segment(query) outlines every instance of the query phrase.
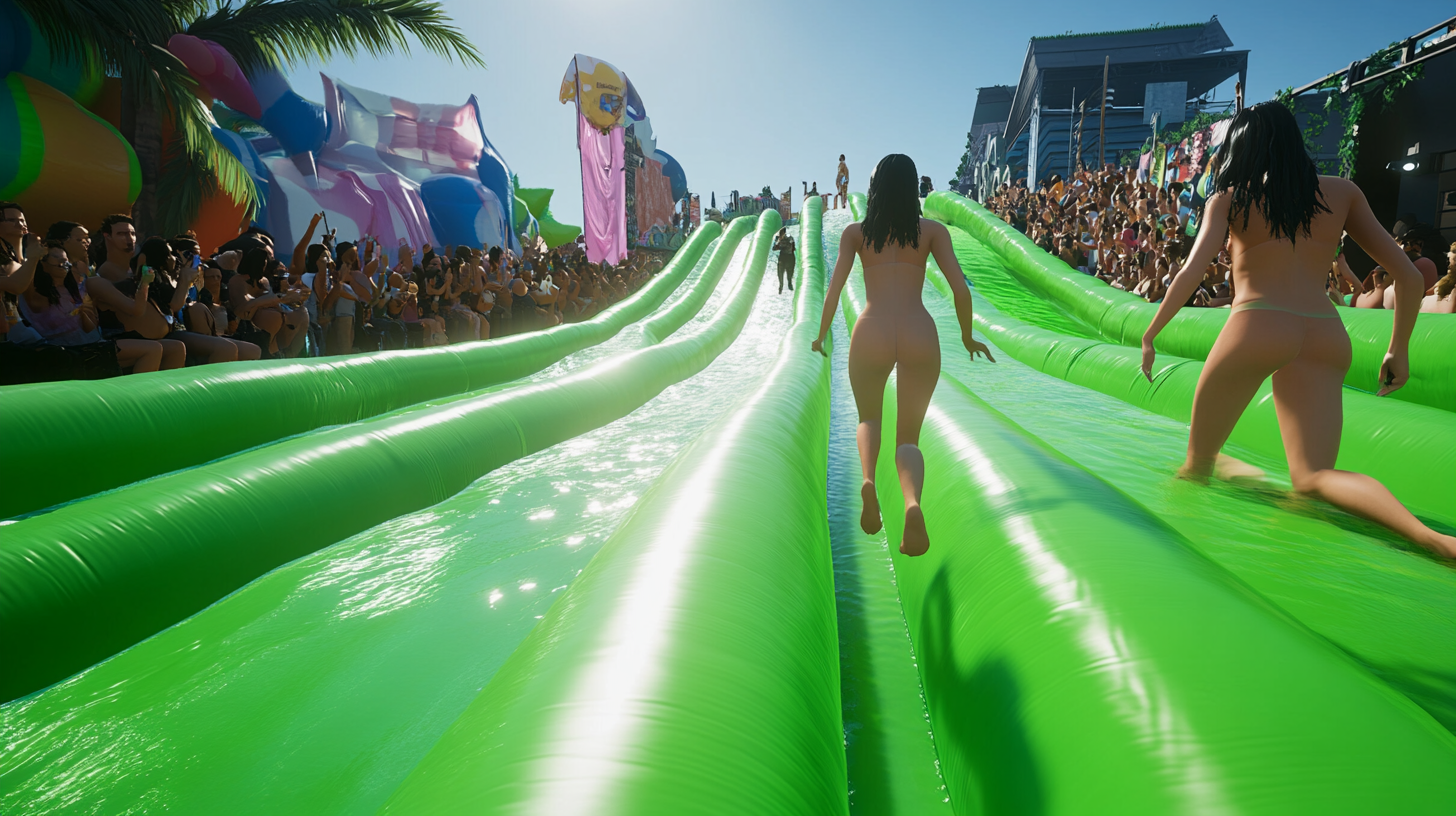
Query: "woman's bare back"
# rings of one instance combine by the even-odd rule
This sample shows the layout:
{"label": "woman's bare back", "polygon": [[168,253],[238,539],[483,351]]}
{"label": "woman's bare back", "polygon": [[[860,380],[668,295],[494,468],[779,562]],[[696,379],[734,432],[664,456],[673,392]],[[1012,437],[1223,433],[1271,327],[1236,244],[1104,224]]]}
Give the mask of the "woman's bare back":
{"label": "woman's bare back", "polygon": [[944,232],[944,226],[927,227],[928,222],[921,220],[921,236],[916,245],[900,245],[889,241],[878,251],[864,241],[860,224],[851,224],[844,237],[860,258],[865,285],[866,303],[852,330],[849,357],[849,372],[861,417],[878,420],[885,385],[892,370],[898,370],[897,386],[900,408],[897,414],[897,444],[917,444],[921,422],[940,370],[939,340],[935,325],[921,299],[926,260],[931,251],[935,227]]}
{"label": "woman's bare back", "polygon": [[1249,214],[1248,227],[1244,228],[1242,215],[1230,218],[1229,236],[1236,296],[1235,307],[1246,302],[1261,301],[1269,307],[1310,314],[1334,314],[1334,309],[1325,293],[1327,275],[1349,220],[1357,214],[1352,206],[1359,191],[1352,182],[1336,177],[1320,176],[1320,188],[1323,202],[1330,212],[1316,212],[1308,235],[1300,234],[1295,242],[1286,237],[1272,238],[1269,223],[1256,211]]}

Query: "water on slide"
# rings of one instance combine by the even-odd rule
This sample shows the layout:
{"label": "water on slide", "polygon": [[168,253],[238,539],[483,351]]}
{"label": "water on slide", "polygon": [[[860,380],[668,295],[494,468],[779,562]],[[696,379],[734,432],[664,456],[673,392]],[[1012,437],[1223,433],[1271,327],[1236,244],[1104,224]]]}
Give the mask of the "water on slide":
{"label": "water on slide", "polygon": [[[1287,470],[1252,451],[1231,444],[1226,451],[1267,471],[1264,486],[1252,487],[1215,482],[1205,488],[1172,477],[1186,451],[1187,425],[1031,369],[1000,352],[995,366],[971,362],[950,328],[956,326],[953,305],[927,282],[923,299],[941,329],[943,368],[1028,431],[1133,498],[1176,529],[1203,552],[1311,630],[1331,641],[1423,708],[1448,729],[1456,733],[1456,675],[1449,656],[1456,654],[1456,572],[1383,528],[1290,492]],[[958,258],[971,276],[981,303],[1026,310],[1027,294],[1013,285],[998,297],[998,290],[1011,276],[997,267],[988,248],[952,226]],[[1057,319],[1076,325],[1072,318],[1057,311]]]}
{"label": "water on slide", "polygon": [[[834,558],[840,646],[840,665],[850,810],[858,814],[929,814],[953,812],[940,774],[925,701],[896,585],[886,532],[867,536],[859,526],[861,467],[856,446],[857,413],[847,374],[849,334],[841,315],[835,319],[829,462],[830,535]],[[839,235],[851,219],[848,209],[826,211],[823,232],[826,274],[831,274],[838,257]],[[859,275],[858,258],[852,274]]]}
{"label": "water on slide", "polygon": [[[1,709],[0,811],[91,813],[118,811],[372,813],[474,697],[675,455],[766,371],[791,320],[791,298],[766,274],[750,321],[730,348],[700,374],[669,388],[625,418],[490,473],[444,503],[398,518],[272,572],[189,619],[50,689]],[[1284,475],[1246,450],[1234,454],[1271,469],[1270,488],[1198,487],[1171,479],[1186,439],[1186,426],[1033,370],[998,352],[998,364],[969,361],[957,338],[952,305],[927,284],[923,300],[940,327],[945,369],[1027,430],[1160,516],[1203,552],[1304,625],[1343,649],[1443,723],[1456,730],[1456,681],[1447,664],[1456,644],[1450,617],[1456,574],[1374,527],[1326,507],[1288,497]],[[848,334],[836,319],[828,492],[841,652],[840,665],[850,810],[858,814],[950,813],[912,646],[905,627],[887,536],[860,533],[855,413],[846,373]],[[1086,332],[1057,309],[1030,297],[961,235],[957,247],[982,299],[998,303],[1010,315],[1074,335]],[[641,328],[636,325],[527,379],[539,383],[643,345]],[[691,332],[718,308],[743,268],[746,241],[703,312],[680,331]],[[832,269],[847,210],[824,214],[825,268]],[[706,264],[707,254],[687,283],[663,308],[681,298]]]}
{"label": "water on slide", "polygon": [[[791,299],[766,275],[747,323],[733,344],[701,373],[670,388],[622,419],[496,470],[443,503],[400,517],[273,571],[196,615],[45,691],[0,709],[0,741],[8,747],[0,763],[0,811],[34,814],[112,813],[121,802],[133,812],[372,814],[484,685],[677,453],[767,371],[792,320]],[[641,328],[634,325],[607,342],[573,355],[527,380],[548,380],[642,345]],[[720,307],[744,270],[751,240],[744,240],[711,299],[680,332],[693,332]],[[666,309],[697,279],[710,254],[706,256]]]}
{"label": "water on slide", "polygon": [[[1332,642],[1420,706],[1448,729],[1456,733],[1456,676],[1449,665],[1456,648],[1452,611],[1456,606],[1456,573],[1386,530],[1325,505],[1293,496],[1281,465],[1233,444],[1227,452],[1266,470],[1265,485],[1256,487],[1215,483],[1205,488],[1172,478],[1186,450],[1187,425],[1036,371],[994,348],[999,363],[971,362],[958,340],[954,307],[927,279],[922,300],[939,326],[944,370],[1032,434],[1129,495],[1181,533],[1200,550],[1308,628]],[[1087,329],[1054,306],[1028,293],[999,263],[991,250],[952,226],[958,259],[973,282],[978,308],[1001,312],[1068,335],[1091,336]]]}

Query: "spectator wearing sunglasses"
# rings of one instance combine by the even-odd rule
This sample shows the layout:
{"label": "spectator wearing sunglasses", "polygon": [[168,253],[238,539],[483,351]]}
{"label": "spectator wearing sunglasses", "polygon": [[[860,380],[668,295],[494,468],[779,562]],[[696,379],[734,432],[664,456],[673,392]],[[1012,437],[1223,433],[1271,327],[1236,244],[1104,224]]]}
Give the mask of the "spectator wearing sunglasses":
{"label": "spectator wearing sunglasses", "polygon": [[[45,250],[38,253],[39,268],[33,276],[32,284],[19,298],[19,311],[27,322],[47,343],[60,346],[78,346],[102,341],[99,316],[86,290],[86,280],[77,281],[63,241],[53,240],[47,242]],[[163,361],[163,346],[158,341],[134,338],[114,339],[117,364],[133,373],[156,371]]]}

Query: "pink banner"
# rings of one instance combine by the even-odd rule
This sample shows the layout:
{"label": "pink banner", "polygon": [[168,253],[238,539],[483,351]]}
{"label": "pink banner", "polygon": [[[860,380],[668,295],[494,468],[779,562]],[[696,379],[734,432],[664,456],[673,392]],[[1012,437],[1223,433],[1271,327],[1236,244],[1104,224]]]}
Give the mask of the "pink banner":
{"label": "pink banner", "polygon": [[615,264],[627,255],[625,165],[624,161],[625,129],[613,126],[606,135],[597,130],[584,116],[578,113],[578,139],[582,168],[584,228],[588,260],[593,263],[604,261]]}

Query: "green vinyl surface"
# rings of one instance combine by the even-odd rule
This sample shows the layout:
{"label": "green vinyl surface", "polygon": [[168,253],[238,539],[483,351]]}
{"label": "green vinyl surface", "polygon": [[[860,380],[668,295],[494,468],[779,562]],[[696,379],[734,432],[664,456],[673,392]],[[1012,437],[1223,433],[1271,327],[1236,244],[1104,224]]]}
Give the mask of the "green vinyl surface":
{"label": "green vinyl surface", "polygon": [[[684,448],[731,409],[723,393],[744,393],[758,387],[792,321],[790,303],[765,288],[737,341],[698,375],[678,382],[621,419],[492,471],[444,502],[404,515],[274,570],[201,612],[51,688],[0,708],[0,743],[14,747],[0,755],[0,812],[56,815],[113,813],[113,802],[135,802],[163,812],[202,814],[372,814],[435,743]],[[742,250],[711,299],[682,332],[696,334],[714,319],[744,271]],[[613,341],[617,355],[634,348],[631,329]]]}
{"label": "green vinyl surface", "polygon": [[[731,223],[714,250],[710,260],[694,287],[682,298],[643,321],[643,335],[653,342],[669,336],[700,310],[719,282],[739,242],[756,227],[754,251],[766,255],[772,243],[772,234],[781,224],[781,218],[776,211],[770,211],[757,218],[740,218]],[[768,240],[764,238],[764,231],[768,230]]]}
{"label": "green vinyl surface", "polygon": [[[979,204],[949,192],[935,192],[925,202],[926,215],[964,229],[999,256],[1004,266],[1028,288],[1048,299],[1112,342],[1140,348],[1141,338],[1158,307],[1131,294],[1113,288],[1097,278],[1077,272],[1055,257],[1035,246],[1025,235],[995,218]],[[1411,377],[1406,386],[1393,394],[1398,399],[1456,412],[1456,316],[1424,314],[1419,315],[1410,344]],[[1373,394],[1377,389],[1377,375],[1391,336],[1393,311],[1339,307],[1338,311],[1351,340],[1353,360],[1345,381],[1348,385]],[[1157,337],[1156,346],[1160,351],[1187,358],[1204,360],[1229,314],[1227,309],[1184,308]]]}
{"label": "green vinyl surface", "polygon": [[[954,338],[955,316],[940,273],[931,263],[924,302],[941,329],[943,371],[975,386],[978,394],[1035,435],[1140,502],[1214,560],[1307,627],[1333,643],[1426,710],[1449,730],[1456,732],[1456,678],[1449,655],[1456,654],[1456,571],[1386,530],[1325,505],[1290,494],[1281,451],[1232,440],[1225,450],[1268,471],[1266,484],[1244,486],[1216,483],[1204,488],[1172,478],[1187,448],[1186,413],[1160,415],[1092,389],[1044,375],[1018,361],[1012,348],[998,348],[995,331],[987,336],[1000,362],[994,366],[970,363]],[[957,241],[957,256],[975,284],[977,326],[982,329],[1005,322],[981,295],[979,270],[989,253],[968,237]],[[1346,439],[1368,444],[1369,428],[1351,427]],[[1389,410],[1433,411],[1422,406],[1375,401]]]}
{"label": "green vinyl surface", "polygon": [[[1347,387],[1341,392],[1344,428],[1337,466],[1375,476],[1418,515],[1447,525],[1456,524],[1456,504],[1447,474],[1456,473],[1456,436],[1450,435],[1451,413],[1424,405],[1394,401]],[[1159,354],[1152,383],[1141,374],[1141,349],[1062,334],[1014,320],[991,306],[977,312],[977,325],[1013,356],[1039,370],[1184,422],[1190,417],[1193,395],[1204,363],[1167,354]],[[1256,451],[1287,469],[1270,383],[1266,380],[1237,424],[1229,441]],[[973,279],[991,264],[987,246],[952,227],[957,259]],[[927,278],[946,296],[949,292],[933,262]]]}
{"label": "green vinyl surface", "polygon": [[[816,327],[814,304],[823,295],[823,270],[806,263],[794,321],[763,384],[679,457],[539,625],[387,803],[380,813],[825,814],[847,812],[835,638],[834,601],[824,494],[829,392],[828,361],[807,349]],[[805,207],[803,231],[817,230],[818,207]]]}
{"label": "green vinyl surface", "polygon": [[[827,360],[807,349],[846,216],[810,200],[799,229],[801,287],[790,297],[764,286],[767,217],[752,244],[699,257],[645,319],[516,380],[404,403],[408,407],[248,448],[230,439],[229,456],[68,504],[0,528],[0,679],[24,685],[34,662],[76,660],[57,683],[0,706],[0,813],[53,814],[698,813],[1013,814],[1161,813],[1449,814],[1456,799],[1456,570],[1367,523],[1290,493],[1272,426],[1231,439],[1228,452],[1269,471],[1263,484],[1198,486],[1172,478],[1187,439],[1185,391],[1200,362],[1165,353],[1155,388],[1126,375],[1127,352],[971,235],[953,227],[956,253],[973,283],[978,327],[1000,362],[971,361],[961,345],[944,277],[931,268],[923,299],[939,329],[944,371],[923,433],[932,551],[919,559],[899,555],[899,491],[886,444],[877,471],[886,530],[860,533],[854,409],[845,371],[849,325],[864,299],[859,270],[853,271]],[[1369,421],[1346,427],[1350,452],[1405,460],[1408,496],[1421,476],[1439,484],[1444,451]],[[1431,439],[1443,437],[1437,409],[1347,392],[1352,417],[1362,399]]]}
{"label": "green vinyl surface", "polygon": [[[829,454],[829,520],[835,567],[845,745],[851,813],[869,816],[924,816],[953,813],[941,774],[912,646],[902,610],[885,532],[867,535],[859,527],[860,460],[856,447],[857,413],[848,377],[849,326],[835,321],[832,372],[833,393]],[[832,269],[838,257],[838,237],[851,218],[847,210],[826,212],[823,245],[826,269]],[[855,258],[855,275],[859,275],[859,260]]]}
{"label": "green vinyl surface", "polygon": [[[662,271],[633,295],[587,321],[497,339],[425,349],[294,360],[264,361],[188,368],[136,377],[12,386],[0,390],[0,438],[7,440],[7,454],[27,462],[27,479],[10,480],[0,495],[0,519],[17,516],[326,426],[369,418],[430,399],[468,392],[529,375],[576,351],[602,342],[653,311],[681,285],[722,228],[711,222],[693,236]],[[95,463],[95,467],[75,467],[77,462]]]}
{"label": "green vinyl surface", "polygon": [[[625,415],[670,384],[697,372],[732,342],[751,308],[761,270],[749,270],[726,306],[700,331],[552,380],[501,391],[485,391],[304,436],[72,504],[7,526],[0,548],[0,662],[12,667],[0,675],[0,699],[11,699],[46,686],[183,618],[272,568],[396,516],[443,500],[489,470]],[[277,535],[260,536],[254,522],[263,518],[281,525]]]}
{"label": "green vinyl surface", "polygon": [[[1437,770],[1456,749],[1456,740],[1410,701],[1202,556],[1144,508],[1038,442],[945,375],[933,401],[921,442],[927,461],[925,504],[932,552],[914,560],[895,553],[896,574],[928,698],[941,764],[957,813],[1226,811],[1231,812],[1435,812],[1456,790]],[[893,388],[888,393],[878,489],[892,545],[901,534],[899,489],[893,463]],[[953,339],[942,344],[947,368],[998,381],[1002,364],[973,363]],[[1312,773],[1272,782],[1260,777],[1266,752]],[[1387,801],[1401,778],[1421,790]],[[846,311],[862,304],[862,289],[852,279]],[[944,339],[953,326],[945,309],[933,309]],[[927,285],[928,307],[945,307]]]}

